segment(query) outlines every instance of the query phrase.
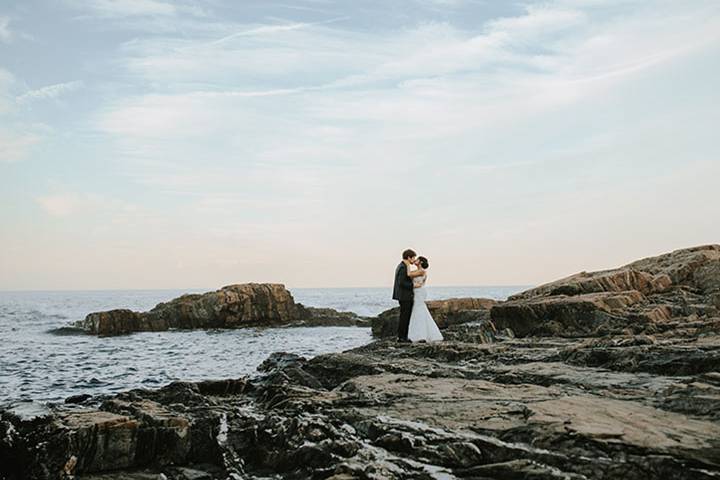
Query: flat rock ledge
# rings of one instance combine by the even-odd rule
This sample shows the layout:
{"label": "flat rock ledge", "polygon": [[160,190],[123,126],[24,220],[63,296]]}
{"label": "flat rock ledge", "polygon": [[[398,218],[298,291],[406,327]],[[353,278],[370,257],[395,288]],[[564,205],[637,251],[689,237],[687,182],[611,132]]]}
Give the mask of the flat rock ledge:
{"label": "flat rock ledge", "polygon": [[163,331],[173,329],[197,329],[293,326],[369,326],[369,320],[350,312],[339,312],[333,309],[307,307],[295,302],[290,292],[282,284],[268,284],[247,283],[226,286],[216,291],[200,294],[185,294],[168,302],[160,303],[148,312],[137,312],[126,309],[120,309],[91,313],[83,320],[77,322],[74,326],[85,332],[96,335],[118,335],[146,331]]}

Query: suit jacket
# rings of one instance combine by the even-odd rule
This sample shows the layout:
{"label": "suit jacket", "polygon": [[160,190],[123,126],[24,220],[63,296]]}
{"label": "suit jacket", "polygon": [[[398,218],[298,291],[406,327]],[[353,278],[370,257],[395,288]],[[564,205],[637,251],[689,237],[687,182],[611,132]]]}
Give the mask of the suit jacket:
{"label": "suit jacket", "polygon": [[408,275],[407,265],[402,261],[396,268],[393,292],[393,299],[403,302],[404,301],[412,301],[414,297],[413,281]]}

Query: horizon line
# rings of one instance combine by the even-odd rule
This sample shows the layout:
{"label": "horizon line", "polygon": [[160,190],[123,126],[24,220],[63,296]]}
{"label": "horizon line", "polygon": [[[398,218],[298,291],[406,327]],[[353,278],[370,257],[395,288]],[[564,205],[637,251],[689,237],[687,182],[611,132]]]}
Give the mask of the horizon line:
{"label": "horizon line", "polygon": [[[29,293],[52,292],[98,292],[141,291],[166,291],[189,290],[205,290],[209,292],[216,291],[228,286],[237,284],[229,284],[214,288],[198,287],[188,287],[176,288],[172,287],[156,288],[106,288],[84,289],[80,288],[76,289],[0,289],[0,293]],[[286,290],[301,289],[319,289],[330,290],[353,289],[374,289],[385,288],[392,289],[392,285],[382,286],[351,286],[329,287],[290,287],[282,283],[268,282],[242,282],[245,283],[256,283],[279,284],[285,286]],[[428,287],[430,288],[498,288],[521,287],[532,287],[536,284],[488,284],[484,285],[434,285]]]}

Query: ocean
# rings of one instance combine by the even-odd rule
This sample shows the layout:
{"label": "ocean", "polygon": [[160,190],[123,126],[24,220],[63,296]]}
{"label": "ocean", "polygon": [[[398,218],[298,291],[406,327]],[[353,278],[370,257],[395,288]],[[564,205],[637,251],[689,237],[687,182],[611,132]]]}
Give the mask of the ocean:
{"label": "ocean", "polygon": [[[371,341],[370,328],[346,327],[255,328],[231,330],[210,330],[146,332],[114,337],[59,334],[52,331],[83,318],[90,312],[121,308],[148,310],[160,302],[167,301],[184,293],[202,292],[206,290],[104,290],[100,291],[46,291],[0,292],[0,404],[16,400],[61,401],[71,395],[109,393],[142,387],[156,388],[177,380],[195,381],[207,379],[235,378],[254,373],[258,365],[272,352],[285,351],[309,357],[360,346]],[[295,300],[308,306],[328,307],[371,317],[395,305],[388,288],[297,288],[291,290]],[[481,297],[501,299],[528,287],[428,287],[429,300],[457,297]]]}

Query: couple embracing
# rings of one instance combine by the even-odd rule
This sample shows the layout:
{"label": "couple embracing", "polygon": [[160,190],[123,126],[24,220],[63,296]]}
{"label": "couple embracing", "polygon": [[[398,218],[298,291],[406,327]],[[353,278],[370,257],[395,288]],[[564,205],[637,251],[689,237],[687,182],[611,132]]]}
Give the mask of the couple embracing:
{"label": "couple embracing", "polygon": [[393,299],[399,301],[400,307],[400,314],[398,326],[398,342],[404,342],[439,341],[443,339],[442,335],[439,330],[426,305],[427,292],[425,286],[429,264],[427,258],[417,255],[413,250],[409,249],[402,253],[402,262],[396,267],[393,294]]}

